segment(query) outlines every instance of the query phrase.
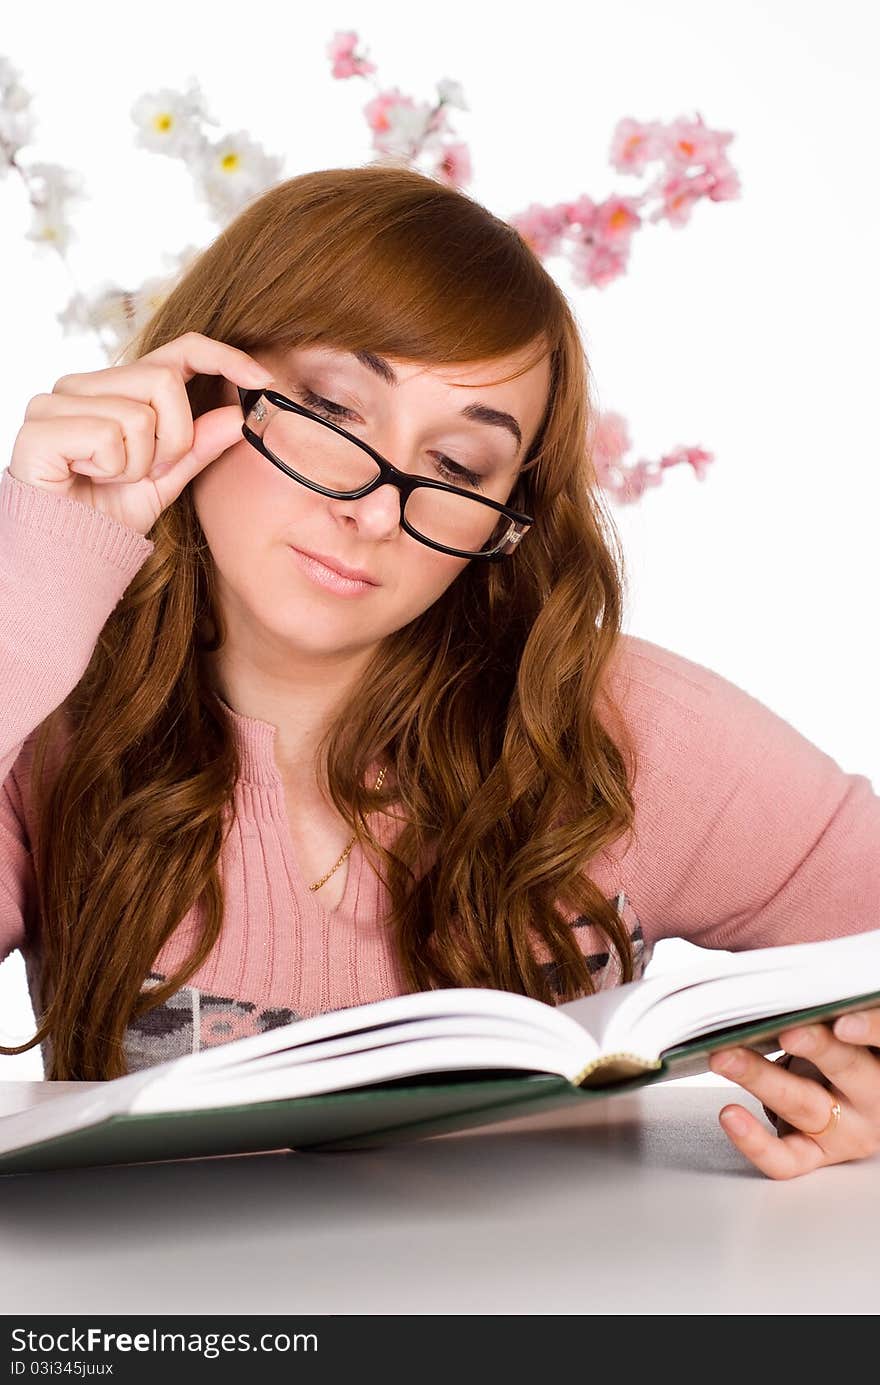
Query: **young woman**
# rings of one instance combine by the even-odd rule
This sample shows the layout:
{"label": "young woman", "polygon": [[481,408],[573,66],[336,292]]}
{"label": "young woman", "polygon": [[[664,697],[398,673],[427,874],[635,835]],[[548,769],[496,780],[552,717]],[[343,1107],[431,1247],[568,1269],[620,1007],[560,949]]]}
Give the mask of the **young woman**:
{"label": "young woman", "polygon": [[[102,1079],[320,1011],[441,985],[500,987],[555,1002],[640,977],[658,937],[735,949],[829,937],[880,925],[880,798],[763,705],[712,671],[622,631],[623,560],[590,463],[591,378],[566,298],[516,231],[468,197],[409,169],[373,166],[309,173],[276,186],[249,206],[188,269],[117,366],[64,377],[30,401],[0,488],[0,680],[3,689],[0,956],[22,949],[39,1029],[15,1054],[41,1042],[48,1079]],[[807,1067],[790,1071],[747,1049],[735,1078],[790,1130],[782,1139],[739,1106],[727,1107],[732,1141],[768,1175],[782,1178],[880,1149],[880,1011],[858,1032],[822,1025],[780,1039]]]}

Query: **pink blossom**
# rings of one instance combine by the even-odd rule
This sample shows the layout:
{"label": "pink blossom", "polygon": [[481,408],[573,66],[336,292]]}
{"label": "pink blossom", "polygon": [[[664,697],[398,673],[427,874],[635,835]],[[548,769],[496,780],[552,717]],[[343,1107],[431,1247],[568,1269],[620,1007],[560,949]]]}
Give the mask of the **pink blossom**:
{"label": "pink blossom", "polygon": [[698,447],[678,446],[657,460],[641,459],[627,466],[623,460],[631,445],[626,419],[617,412],[605,411],[594,419],[588,431],[588,443],[598,484],[620,504],[630,504],[640,499],[648,489],[660,486],[664,472],[674,465],[690,464],[698,480],[705,480],[708,464],[715,460],[712,454]]}
{"label": "pink blossom", "polygon": [[601,241],[594,244],[588,243],[576,243],[571,250],[572,277],[576,286],[603,288],[625,273],[629,258],[629,246],[626,244],[618,248]]}
{"label": "pink blossom", "polygon": [[741,182],[735,169],[724,159],[714,165],[710,171],[712,182],[706,189],[705,195],[711,200],[716,202],[737,199],[741,191]]}
{"label": "pink blossom", "polygon": [[597,215],[597,206],[589,196],[583,195],[573,202],[566,204],[561,204],[567,224],[591,229],[595,223]]}
{"label": "pink blossom", "polygon": [[692,467],[697,479],[701,481],[706,480],[708,464],[715,460],[713,454],[698,447],[679,447],[671,454],[661,459],[661,465],[665,467],[681,463],[688,464]]}
{"label": "pink blossom", "polygon": [[597,206],[595,224],[598,234],[608,239],[628,239],[641,224],[641,219],[638,213],[639,198],[612,196]]}
{"label": "pink blossom", "polygon": [[629,469],[611,467],[599,460],[594,464],[599,485],[613,497],[619,504],[630,504],[638,500],[651,485],[659,484],[659,477],[651,478],[645,465],[640,463]]}
{"label": "pink blossom", "polygon": [[674,173],[661,180],[658,190],[661,197],[661,206],[651,215],[650,220],[657,221],[666,218],[672,225],[681,226],[689,221],[692,209],[702,193],[697,179],[689,179],[686,175]]}
{"label": "pink blossom", "polygon": [[670,166],[688,167],[695,165],[709,166],[724,157],[724,150],[733,137],[732,132],[713,131],[706,126],[701,116],[697,115],[696,120],[690,121],[684,118],[678,118],[665,128],[663,135],[663,155]]}
{"label": "pink blossom", "polygon": [[411,97],[405,96],[396,88],[390,91],[380,92],[370,101],[363,108],[369,127],[374,134],[385,134],[392,128],[388,113],[395,107],[402,106],[413,108],[415,103]]}
{"label": "pink blossom", "polygon": [[591,440],[594,455],[609,464],[617,464],[630,449],[631,443],[626,419],[621,414],[611,411],[603,411],[592,421]]}
{"label": "pink blossom", "polygon": [[659,122],[640,123],[631,118],[624,118],[619,121],[613,133],[608,160],[617,171],[638,174],[644,172],[645,165],[661,156],[663,140],[663,127]]}
{"label": "pink blossom", "polygon": [[642,224],[638,211],[641,199],[613,196],[598,205],[584,195],[575,201],[547,209],[532,204],[526,215],[515,220],[518,230],[525,224],[533,246],[539,254],[559,253],[562,233],[566,231],[576,280],[580,286],[591,285],[602,288],[625,272],[632,233]]}
{"label": "pink blossom", "polygon": [[508,219],[538,257],[543,257],[560,253],[562,236],[567,228],[567,208],[565,203],[552,207],[543,207],[538,204],[533,203],[523,212]]}
{"label": "pink blossom", "polygon": [[435,176],[441,181],[455,187],[462,187],[471,180],[472,170],[469,151],[466,145],[462,143],[446,145],[435,165]]}
{"label": "pink blossom", "polygon": [[326,51],[332,62],[331,75],[335,78],[347,78],[353,76],[367,75],[376,71],[375,65],[361,57],[357,57],[354,51],[358,42],[358,34],[353,31],[338,31],[327,45]]}

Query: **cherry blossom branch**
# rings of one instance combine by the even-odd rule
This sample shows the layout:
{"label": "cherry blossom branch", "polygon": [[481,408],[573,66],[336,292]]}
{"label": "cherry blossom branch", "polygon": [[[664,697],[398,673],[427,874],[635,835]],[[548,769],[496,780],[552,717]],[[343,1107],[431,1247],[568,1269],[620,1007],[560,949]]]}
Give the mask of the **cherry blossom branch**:
{"label": "cherry blossom branch", "polygon": [[[718,202],[738,198],[741,183],[725,152],[733,134],[708,129],[699,113],[692,122],[682,117],[665,126],[657,121],[642,124],[628,117],[619,121],[611,137],[610,162],[617,172],[640,177],[652,163],[661,165],[652,182],[642,192],[629,196],[613,195],[598,203],[585,195],[549,207],[536,203],[507,218],[541,261],[567,253],[577,287],[602,289],[627,272],[635,231],[664,220],[677,229],[687,224],[700,198]],[[377,92],[364,109],[375,150],[386,159],[412,164],[422,158],[426,174],[460,188],[472,179],[470,154],[465,143],[456,142],[448,121],[448,108],[468,109],[458,84],[448,81],[438,83],[436,104],[418,103],[395,88],[383,91],[373,77],[376,67],[358,48],[358,34],[353,31],[336,32],[327,49],[333,78],[342,80],[355,77],[367,80]],[[702,481],[714,455],[697,446],[678,445],[657,461],[643,460],[628,464],[623,460],[631,445],[625,421],[619,413],[600,413],[591,434],[597,482],[621,504],[635,503],[649,487],[659,485],[667,468],[688,464]]]}
{"label": "cherry blossom branch", "polygon": [[[724,201],[740,196],[739,180],[725,153],[733,134],[709,130],[698,113],[694,120],[680,118],[668,124],[621,119],[613,133],[609,160],[617,172],[640,177],[651,164],[661,165],[654,178],[641,192],[595,202],[586,195],[548,207],[534,203],[507,218],[541,260],[567,254],[578,287],[603,288],[627,271],[634,232],[663,219],[676,228],[687,224],[698,200]],[[166,88],[140,96],[131,109],[138,146],[183,161],[209,214],[221,226],[282,177],[283,160],[270,155],[242,129],[214,138],[203,127],[220,125],[208,112],[198,82],[192,77],[183,93]],[[470,152],[451,127],[450,111],[469,110],[458,82],[438,82],[436,102],[418,102],[396,89],[383,89],[375,78],[376,66],[359,52],[356,32],[336,32],[327,47],[334,79],[360,78],[373,87],[374,95],[363,108],[379,163],[413,166],[421,159],[429,176],[459,188],[472,179]],[[67,214],[70,203],[85,196],[82,179],[56,163],[38,162],[23,165],[16,155],[32,140],[35,126],[30,97],[11,62],[0,54],[0,180],[10,171],[23,182],[33,215],[27,238],[58,253],[75,283],[66,254],[75,235]],[[134,291],[109,283],[88,295],[77,289],[58,319],[63,331],[94,330],[111,358],[151,316],[201,247],[187,246],[176,254],[163,255],[169,272],[148,278]],[[621,504],[634,503],[674,465],[689,464],[700,481],[714,456],[698,447],[679,445],[656,460],[623,461],[632,444],[622,415],[604,411],[592,423],[591,441],[598,482]]]}

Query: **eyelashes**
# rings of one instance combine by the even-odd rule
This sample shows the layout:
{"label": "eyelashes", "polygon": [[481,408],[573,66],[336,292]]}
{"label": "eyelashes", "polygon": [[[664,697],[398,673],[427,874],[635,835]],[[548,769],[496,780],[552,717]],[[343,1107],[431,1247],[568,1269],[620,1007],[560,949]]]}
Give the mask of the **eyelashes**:
{"label": "eyelashes", "polygon": [[[473,489],[481,491],[480,483],[483,476],[442,453],[434,453],[441,476],[451,484],[458,485],[463,483]],[[332,421],[337,422],[353,418],[353,411],[312,391],[304,386],[300,391],[301,397],[309,408]]]}

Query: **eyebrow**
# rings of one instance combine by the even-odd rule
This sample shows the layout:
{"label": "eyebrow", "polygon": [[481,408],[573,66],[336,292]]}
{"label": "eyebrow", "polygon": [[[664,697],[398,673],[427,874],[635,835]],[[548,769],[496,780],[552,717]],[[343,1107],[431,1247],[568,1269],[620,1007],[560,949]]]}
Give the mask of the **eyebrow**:
{"label": "eyebrow", "polygon": [[[522,434],[518,422],[510,413],[496,409],[483,403],[476,402],[467,405],[460,411],[461,415],[472,421],[501,428],[512,434],[517,443],[517,452],[522,445]],[[386,359],[367,351],[344,352],[344,354],[351,356],[390,386],[397,387],[400,382],[395,372]]]}

